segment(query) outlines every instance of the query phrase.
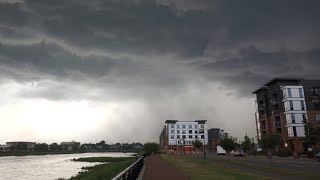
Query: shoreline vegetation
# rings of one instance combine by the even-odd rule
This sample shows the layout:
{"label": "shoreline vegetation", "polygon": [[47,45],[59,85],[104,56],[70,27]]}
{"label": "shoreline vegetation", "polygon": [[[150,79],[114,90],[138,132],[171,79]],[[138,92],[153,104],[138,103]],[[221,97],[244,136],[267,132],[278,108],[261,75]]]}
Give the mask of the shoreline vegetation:
{"label": "shoreline vegetation", "polygon": [[[93,157],[83,158],[73,159],[73,161],[88,162],[95,162],[104,163],[93,166],[86,167],[82,167],[82,170],[85,170],[80,172],[76,175],[71,177],[69,180],[82,180],[103,179],[111,179],[117,175],[128,167],[136,161],[136,157],[135,156],[131,157]],[[67,179],[61,178],[57,179],[60,180],[65,180]]]}

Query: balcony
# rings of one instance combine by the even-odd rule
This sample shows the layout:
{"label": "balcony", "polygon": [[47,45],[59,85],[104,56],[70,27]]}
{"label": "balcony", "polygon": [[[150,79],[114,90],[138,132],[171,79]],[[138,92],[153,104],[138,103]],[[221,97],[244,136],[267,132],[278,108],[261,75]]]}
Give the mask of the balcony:
{"label": "balcony", "polygon": [[258,106],[258,110],[264,110],[265,108],[265,104],[259,104]]}
{"label": "balcony", "polygon": [[317,104],[319,104],[320,103],[320,99],[319,95],[315,94],[313,95],[312,95],[310,99],[312,102],[312,103]]}
{"label": "balcony", "polygon": [[271,99],[270,102],[272,105],[276,105],[279,104],[279,100],[277,99]]}
{"label": "balcony", "polygon": [[275,122],[275,126],[278,128],[281,128],[281,123],[279,122]]}
{"label": "balcony", "polygon": [[260,116],[258,117],[259,121],[265,121],[266,119],[266,117],[264,116]]}
{"label": "balcony", "polygon": [[277,115],[279,115],[279,110],[274,110],[273,109],[272,114]]}

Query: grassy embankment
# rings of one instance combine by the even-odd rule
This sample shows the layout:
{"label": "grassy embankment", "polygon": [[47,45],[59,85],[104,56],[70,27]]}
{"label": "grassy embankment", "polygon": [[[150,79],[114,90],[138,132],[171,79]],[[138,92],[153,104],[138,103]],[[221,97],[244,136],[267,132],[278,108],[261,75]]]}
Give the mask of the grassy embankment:
{"label": "grassy embankment", "polygon": [[320,175],[319,173],[315,174],[310,172],[307,172],[307,173],[303,171],[291,170],[269,166],[259,165],[250,163],[242,162],[234,160],[225,160],[225,162],[231,163],[236,165],[248,168],[255,170],[258,170],[263,171],[268,173],[272,173],[282,175],[289,177],[305,179],[313,179],[317,180],[320,179]]}
{"label": "grassy embankment", "polygon": [[[211,158],[205,159],[198,157],[192,157],[172,156],[164,154],[163,153],[162,157],[174,165],[185,174],[193,179],[255,179],[268,179],[270,178],[258,174],[262,172],[267,175],[277,175],[289,178],[314,179],[320,179],[320,174],[306,173],[307,172],[296,171],[268,166],[259,165],[230,159],[223,160],[221,159],[213,159]],[[246,170],[241,171],[238,169],[250,169],[251,173],[245,172]]]}
{"label": "grassy embankment", "polygon": [[111,157],[90,157],[88,158],[84,158],[74,159],[74,161],[91,162],[105,162],[105,164],[102,164],[96,165],[92,167],[84,167],[83,169],[87,170],[83,172],[81,172],[75,176],[70,178],[70,180],[97,180],[102,179],[106,180],[107,179],[111,179],[117,175],[122,171],[131,165],[136,159],[135,157],[121,157],[117,158]]}
{"label": "grassy embankment", "polygon": [[267,177],[256,174],[246,173],[230,167],[222,166],[218,163],[213,162],[209,160],[200,158],[190,158],[179,156],[175,156],[164,154],[160,156],[165,159],[169,162],[175,166],[181,171],[192,179],[197,180],[201,180],[224,179],[231,179],[248,180],[253,179],[251,180],[262,179],[272,179]]}

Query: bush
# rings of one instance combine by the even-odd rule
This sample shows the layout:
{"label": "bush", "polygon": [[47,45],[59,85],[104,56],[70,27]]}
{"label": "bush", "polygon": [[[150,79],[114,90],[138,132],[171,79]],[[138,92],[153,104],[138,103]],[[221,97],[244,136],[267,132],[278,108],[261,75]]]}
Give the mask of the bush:
{"label": "bush", "polygon": [[288,157],[293,155],[292,151],[280,150],[277,152],[277,156],[280,157]]}

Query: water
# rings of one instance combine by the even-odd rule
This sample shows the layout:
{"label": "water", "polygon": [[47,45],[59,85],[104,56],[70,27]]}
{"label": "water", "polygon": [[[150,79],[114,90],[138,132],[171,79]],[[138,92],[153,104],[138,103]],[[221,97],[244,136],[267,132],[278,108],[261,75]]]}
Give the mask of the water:
{"label": "water", "polygon": [[24,156],[18,156],[0,157],[0,179],[3,180],[52,180],[60,178],[69,178],[75,175],[81,171],[81,167],[88,166],[93,166],[99,163],[80,162],[70,161],[74,158],[87,157],[129,157],[133,155],[133,153],[84,153],[82,154],[72,154],[50,155]]}

